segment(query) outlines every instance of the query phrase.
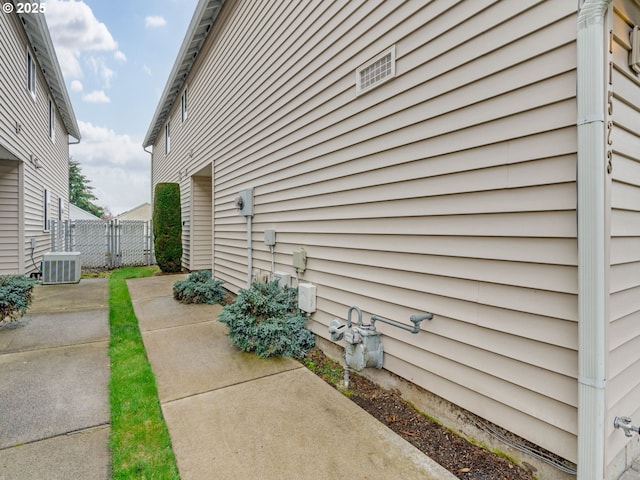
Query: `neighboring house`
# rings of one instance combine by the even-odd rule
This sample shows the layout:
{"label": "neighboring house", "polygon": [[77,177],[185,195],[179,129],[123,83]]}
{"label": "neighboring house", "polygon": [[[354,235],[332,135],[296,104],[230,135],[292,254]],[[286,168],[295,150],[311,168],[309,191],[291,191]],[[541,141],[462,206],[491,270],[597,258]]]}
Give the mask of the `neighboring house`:
{"label": "neighboring house", "polygon": [[20,14],[3,12],[0,16],[0,66],[2,80],[0,84],[0,274],[27,274],[37,270],[43,253],[50,249],[49,220],[68,220],[68,177],[69,137],[81,138],[43,13]]}
{"label": "neighboring house", "polygon": [[[271,270],[272,253],[262,240],[265,229],[276,229],[275,270],[294,274],[292,253],[304,247],[308,261],[300,280],[317,286],[317,310],[308,324],[328,349],[328,325],[335,316],[344,319],[351,304],[361,307],[367,320],[372,313],[407,323],[411,313],[433,312],[417,336],[380,323],[385,352],[384,369],[433,393],[413,396],[447,400],[577,465],[578,480],[618,478],[638,454],[638,442],[614,427],[614,417],[625,415],[640,425],[640,79],[640,5],[636,0],[528,1],[515,0],[427,1],[273,2],[200,0],[143,144],[152,147],[152,182],[179,182],[182,196],[184,266],[189,269],[208,268],[234,292]],[[241,189],[253,188],[253,218],[249,224],[233,204]]]}
{"label": "neighboring house", "polygon": [[101,219],[93,214],[73,204],[69,204],[69,220],[88,220],[101,221]]}
{"label": "neighboring house", "polygon": [[152,217],[151,204],[148,202],[146,202],[130,210],[120,214],[115,217],[116,219],[121,220],[131,220],[146,221],[150,221]]}

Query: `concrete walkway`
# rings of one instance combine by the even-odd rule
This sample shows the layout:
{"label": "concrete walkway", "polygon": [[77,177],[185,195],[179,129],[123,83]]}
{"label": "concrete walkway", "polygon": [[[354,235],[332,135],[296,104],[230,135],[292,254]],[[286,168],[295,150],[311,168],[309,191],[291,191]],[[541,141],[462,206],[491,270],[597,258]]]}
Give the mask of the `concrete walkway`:
{"label": "concrete walkway", "polygon": [[110,420],[108,398],[109,365],[108,352],[109,327],[108,322],[108,284],[106,279],[86,279],[77,284],[38,286],[34,287],[34,301],[28,315],[17,322],[0,327],[0,480],[74,479],[93,480],[107,480],[110,474],[108,441]]}
{"label": "concrete walkway", "polygon": [[[370,480],[395,479],[456,480],[453,476],[296,362],[289,359],[262,360],[234,349],[226,335],[226,327],[217,321],[220,306],[182,305],[171,299],[172,284],[185,275],[130,279],[128,284],[143,338],[156,377],[164,416],[167,421],[182,480],[216,479],[346,479]],[[33,304],[28,315],[14,323],[0,326],[0,480],[108,480],[110,475],[108,382],[109,378],[108,339],[108,283],[106,279],[86,279],[75,285],[35,286]],[[640,480],[640,462],[636,462],[619,480]]]}
{"label": "concrete walkway", "polygon": [[206,305],[182,305],[171,298],[173,282],[185,276],[158,276],[127,281],[149,359],[156,377],[163,414],[167,423],[182,480],[226,479],[297,480],[354,478],[359,480],[392,479],[450,480],[455,477],[295,361],[288,358],[261,360],[251,354],[242,353],[233,348],[226,334],[226,326],[216,321],[221,307]]}

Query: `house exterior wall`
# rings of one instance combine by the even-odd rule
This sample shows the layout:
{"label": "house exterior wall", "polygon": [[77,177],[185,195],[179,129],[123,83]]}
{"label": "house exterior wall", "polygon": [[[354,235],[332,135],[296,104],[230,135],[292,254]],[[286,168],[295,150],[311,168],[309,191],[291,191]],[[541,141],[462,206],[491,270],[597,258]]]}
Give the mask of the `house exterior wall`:
{"label": "house exterior wall", "polygon": [[[171,113],[171,152],[165,156],[164,134],[153,145],[153,181],[180,181],[184,215],[190,213],[190,173],[212,164],[215,274],[234,292],[246,284],[246,224],[232,203],[239,190],[253,186],[255,197],[253,228],[254,270],[270,270],[270,252],[261,240],[264,229],[276,229],[275,269],[292,272],[292,251],[305,247],[309,266],[300,279],[318,285],[317,310],[309,326],[320,337],[328,338],[327,325],[333,317],[345,317],[349,305],[359,305],[364,312],[405,321],[412,313],[429,311],[435,314],[417,336],[382,324],[386,369],[569,460],[576,461],[577,407],[577,312],[575,48],[576,2],[535,2],[478,0],[473,2],[254,2],[227,1],[187,80],[190,101],[188,121],[181,123],[179,102]],[[355,68],[394,44],[396,51],[396,77],[370,92],[355,96]],[[185,236],[185,263],[191,262],[190,237]]]}
{"label": "house exterior wall", "polygon": [[117,216],[116,218],[119,220],[129,220],[150,221],[152,217],[151,210],[151,204],[147,202]]}
{"label": "house exterior wall", "polygon": [[633,25],[640,25],[640,4],[632,0],[614,1],[612,20],[610,87],[613,94],[610,105],[612,121],[611,132],[612,168],[610,178],[610,265],[609,280],[610,288],[608,341],[609,345],[607,403],[607,441],[606,462],[611,463],[633,443],[618,430],[613,429],[614,416],[630,416],[637,422],[640,417],[640,380],[637,373],[640,368],[640,272],[640,76],[629,67],[630,33]]}
{"label": "house exterior wall", "polygon": [[[50,247],[50,237],[44,225],[44,208],[45,188],[49,193],[49,219],[68,219],[68,134],[56,107],[55,110],[55,135],[53,141],[49,134],[49,88],[41,72],[20,21],[15,14],[2,14],[0,18],[0,66],[3,80],[0,85],[0,145],[22,164],[20,175],[22,214],[19,218],[19,237],[15,239],[19,255],[16,269],[15,262],[0,266],[0,270],[9,273],[28,273],[37,269],[42,256]],[[27,52],[31,53],[36,63],[35,88],[35,99],[27,88]],[[32,262],[31,255],[31,238],[37,239]],[[33,157],[38,159],[43,168],[36,169],[31,161]],[[63,209],[59,210],[59,198]]]}

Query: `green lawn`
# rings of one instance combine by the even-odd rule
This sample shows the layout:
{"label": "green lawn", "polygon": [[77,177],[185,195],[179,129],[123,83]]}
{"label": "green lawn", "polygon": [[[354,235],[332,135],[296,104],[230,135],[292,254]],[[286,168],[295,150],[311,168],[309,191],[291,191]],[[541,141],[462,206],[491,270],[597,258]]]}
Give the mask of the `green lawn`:
{"label": "green lawn", "polygon": [[158,271],[157,267],[137,267],[117,270],[109,277],[109,300],[111,377],[110,382],[111,432],[110,445],[112,457],[112,479],[154,479],[163,480],[180,479],[167,428],[162,415],[154,376],[147,358],[137,320],[134,313],[125,279],[151,276]]}

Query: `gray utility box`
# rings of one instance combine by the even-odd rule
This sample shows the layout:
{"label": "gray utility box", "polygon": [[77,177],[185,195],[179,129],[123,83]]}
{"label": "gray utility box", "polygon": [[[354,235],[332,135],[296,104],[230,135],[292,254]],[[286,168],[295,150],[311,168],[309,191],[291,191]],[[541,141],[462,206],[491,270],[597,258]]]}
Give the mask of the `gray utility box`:
{"label": "gray utility box", "polygon": [[249,216],[253,216],[253,189],[249,188],[240,191],[238,196],[235,199],[235,205],[240,215]]}

